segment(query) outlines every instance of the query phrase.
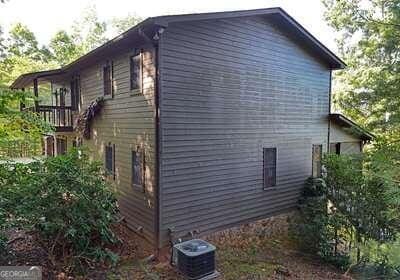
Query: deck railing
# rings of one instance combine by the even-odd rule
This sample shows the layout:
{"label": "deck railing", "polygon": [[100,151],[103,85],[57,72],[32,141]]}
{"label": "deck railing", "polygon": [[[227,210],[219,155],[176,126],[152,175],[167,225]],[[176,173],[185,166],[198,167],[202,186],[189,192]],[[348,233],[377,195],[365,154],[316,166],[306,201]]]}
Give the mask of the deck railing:
{"label": "deck railing", "polygon": [[[64,106],[42,105],[38,105],[36,110],[43,120],[51,124],[55,127],[56,131],[73,131],[73,123],[72,106]],[[35,107],[25,107],[20,109],[23,111],[30,111],[35,112]]]}
{"label": "deck railing", "polygon": [[73,124],[72,107],[70,106],[59,106],[43,105],[39,105],[37,109],[38,112],[41,116],[44,121],[49,123],[53,125],[56,129],[56,131],[67,131],[72,130]]}

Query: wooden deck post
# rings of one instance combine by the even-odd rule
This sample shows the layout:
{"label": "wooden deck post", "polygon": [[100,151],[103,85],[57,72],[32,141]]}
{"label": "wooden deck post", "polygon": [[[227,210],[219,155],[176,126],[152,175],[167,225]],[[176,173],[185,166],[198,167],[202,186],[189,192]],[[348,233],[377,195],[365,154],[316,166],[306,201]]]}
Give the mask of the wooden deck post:
{"label": "wooden deck post", "polygon": [[33,81],[34,93],[35,99],[36,97],[35,104],[35,111],[38,112],[38,108],[39,104],[38,99],[38,81],[36,77]]}

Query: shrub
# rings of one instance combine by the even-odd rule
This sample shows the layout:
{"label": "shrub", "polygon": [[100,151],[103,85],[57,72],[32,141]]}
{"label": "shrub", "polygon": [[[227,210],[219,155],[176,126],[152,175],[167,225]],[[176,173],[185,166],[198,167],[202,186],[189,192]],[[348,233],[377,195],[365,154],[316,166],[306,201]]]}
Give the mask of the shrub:
{"label": "shrub", "polygon": [[386,271],[396,266],[388,257],[387,245],[395,241],[400,231],[399,220],[399,183],[396,179],[398,175],[396,168],[387,166],[387,157],[382,156],[380,151],[364,155],[365,156],[326,155],[323,161],[326,171],[323,178],[311,178],[307,180],[300,203],[300,215],[291,225],[292,231],[304,250],[320,255],[323,259],[342,268],[349,267],[351,258],[354,264],[371,263],[382,271]]}
{"label": "shrub", "polygon": [[100,164],[89,160],[86,152],[74,150],[66,155],[46,159],[28,164],[18,164],[8,163],[0,165],[0,218],[7,223],[2,223],[2,229],[13,227],[18,227],[28,230],[32,230],[38,233],[48,252],[50,258],[53,262],[59,256],[67,257],[79,261],[86,259],[104,259],[111,256],[114,261],[115,256],[110,255],[110,252],[104,249],[106,245],[117,241],[110,227],[115,220],[117,209],[116,199],[111,187],[104,179]]}
{"label": "shrub", "polygon": [[337,234],[336,227],[338,217],[333,218],[329,215],[327,191],[327,186],[324,180],[320,178],[308,178],[306,182],[302,193],[302,197],[299,203],[299,210],[300,214],[291,219],[290,226],[290,231],[293,237],[297,240],[301,250],[313,254],[320,256],[323,260],[333,264],[345,270],[350,264],[349,256],[338,252],[335,240]]}

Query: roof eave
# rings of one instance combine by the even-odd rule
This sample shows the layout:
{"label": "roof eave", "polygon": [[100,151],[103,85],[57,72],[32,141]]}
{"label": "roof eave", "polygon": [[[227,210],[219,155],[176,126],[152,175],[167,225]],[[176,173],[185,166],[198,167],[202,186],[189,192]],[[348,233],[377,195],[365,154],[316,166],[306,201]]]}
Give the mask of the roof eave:
{"label": "roof eave", "polygon": [[329,114],[329,116],[330,120],[338,122],[342,122],[338,124],[341,125],[344,123],[347,124],[348,127],[352,127],[353,128],[359,133],[360,139],[367,141],[371,141],[377,137],[373,134],[367,131],[357,124],[343,115],[341,114],[335,113],[331,113],[333,114]]}
{"label": "roof eave", "polygon": [[238,17],[248,16],[267,15],[279,15],[307,40],[320,50],[325,57],[329,65],[332,70],[336,70],[343,69],[348,65],[343,61],[331,51],[322,43],[317,39],[310,33],[299,23],[284,10],[279,7],[273,7],[271,8],[262,9],[239,11],[208,13],[177,15],[162,16],[153,18],[155,24],[166,27],[171,23],[176,22],[181,22],[199,20],[203,20]]}

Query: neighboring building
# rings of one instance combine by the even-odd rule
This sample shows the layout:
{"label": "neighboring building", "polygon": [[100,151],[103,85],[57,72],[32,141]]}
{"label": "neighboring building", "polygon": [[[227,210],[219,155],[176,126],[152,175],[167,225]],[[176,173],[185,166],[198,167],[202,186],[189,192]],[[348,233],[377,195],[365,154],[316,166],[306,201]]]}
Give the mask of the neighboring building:
{"label": "neighboring building", "polygon": [[[59,154],[82,142],[92,149],[94,158],[103,160],[112,180],[118,188],[120,208],[130,227],[142,234],[158,248],[167,245],[171,236],[177,237],[196,231],[205,234],[293,209],[296,205],[304,180],[312,174],[319,175],[322,153],[328,150],[330,137],[336,142],[348,142],[334,138],[341,134],[329,135],[329,126],[336,132],[342,131],[340,125],[330,124],[331,71],[345,67],[344,63],[280,8],[256,10],[156,17],[150,18],[70,64],[60,69],[22,75],[13,83],[12,88],[32,88],[39,97],[38,84],[51,82],[53,105],[36,104],[36,110],[56,126],[56,132],[47,138],[45,147],[48,154]],[[85,139],[76,127],[77,118],[81,120],[88,131]],[[90,122],[91,113],[98,110],[96,115]],[[355,137],[356,142],[367,139]]]}

